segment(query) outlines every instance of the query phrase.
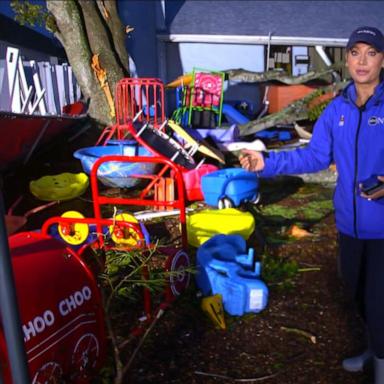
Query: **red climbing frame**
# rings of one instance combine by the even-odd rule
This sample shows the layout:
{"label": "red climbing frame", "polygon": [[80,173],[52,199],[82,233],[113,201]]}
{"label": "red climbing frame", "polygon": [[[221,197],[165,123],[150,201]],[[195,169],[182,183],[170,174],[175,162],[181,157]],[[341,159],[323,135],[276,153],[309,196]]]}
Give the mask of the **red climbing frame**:
{"label": "red climbing frame", "polygon": [[115,103],[116,123],[112,126],[105,128],[95,145],[104,144],[114,136],[119,140],[123,140],[133,129],[133,122],[145,123],[150,123],[154,128],[159,129],[165,120],[164,103],[164,84],[160,79],[154,78],[124,78],[117,83],[115,94]]}
{"label": "red climbing frame", "polygon": [[[112,127],[107,127],[103,132],[96,145],[101,144],[105,145],[113,136],[120,140],[124,139],[129,135],[133,137],[139,144],[149,150],[154,156],[158,157],[165,158],[155,147],[142,138],[143,131],[147,129],[149,131],[154,130],[151,135],[160,136],[155,139],[159,140],[162,136],[165,141],[172,142],[177,151],[176,156],[182,156],[183,148],[162,132],[167,122],[164,111],[164,86],[161,80],[152,78],[124,78],[117,83],[115,98],[116,114],[116,124]],[[151,181],[144,190],[141,196],[142,198],[152,190],[155,186],[165,175],[170,169],[166,162],[156,177],[153,177]],[[136,127],[141,125],[140,129],[136,130]],[[154,135],[155,131],[159,134]],[[179,164],[175,167],[181,167]]]}

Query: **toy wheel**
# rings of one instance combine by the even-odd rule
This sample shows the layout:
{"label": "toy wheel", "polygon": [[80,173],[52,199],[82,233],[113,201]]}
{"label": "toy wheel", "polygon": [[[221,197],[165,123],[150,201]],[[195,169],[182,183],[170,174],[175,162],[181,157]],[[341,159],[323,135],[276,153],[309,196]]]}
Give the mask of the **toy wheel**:
{"label": "toy wheel", "polygon": [[252,200],[251,201],[252,204],[258,204],[259,200],[260,202],[261,194],[259,193],[257,193],[256,197]]}
{"label": "toy wheel", "polygon": [[61,368],[59,364],[55,362],[51,361],[43,365],[35,374],[33,379],[32,384],[54,384],[62,382],[62,377],[63,373]]}
{"label": "toy wheel", "polygon": [[75,375],[81,373],[79,374],[85,375],[96,366],[98,355],[99,357],[99,344],[97,339],[94,334],[90,333],[86,333],[77,341],[72,357],[72,362],[74,373]]}
{"label": "toy wheel", "polygon": [[235,207],[231,199],[224,197],[218,201],[218,209],[231,208]]}
{"label": "toy wheel", "polygon": [[234,206],[234,204],[231,199],[227,198],[224,198],[224,207],[227,208],[233,208]]}
{"label": "toy wheel", "polygon": [[[143,238],[139,232],[135,229],[122,226],[117,223],[110,226],[109,230],[111,235],[112,240],[119,245],[137,246]],[[115,218],[117,220],[138,224],[138,220],[132,215],[127,213],[117,214]]]}
{"label": "toy wheel", "polygon": [[[87,224],[81,223],[76,223],[74,219],[74,223],[63,223],[58,225],[58,231],[61,238],[66,242],[71,245],[79,245],[85,242],[88,237],[89,233],[89,228]],[[61,215],[61,217],[66,218],[74,218],[72,219],[81,218],[85,218],[82,214],[76,211],[68,211]]]}
{"label": "toy wheel", "polygon": [[190,266],[190,260],[188,254],[183,250],[179,250],[173,255],[168,257],[167,262],[167,271],[171,272],[169,279],[169,283],[172,294],[176,297],[180,295],[189,285],[190,279],[190,274],[187,270]]}

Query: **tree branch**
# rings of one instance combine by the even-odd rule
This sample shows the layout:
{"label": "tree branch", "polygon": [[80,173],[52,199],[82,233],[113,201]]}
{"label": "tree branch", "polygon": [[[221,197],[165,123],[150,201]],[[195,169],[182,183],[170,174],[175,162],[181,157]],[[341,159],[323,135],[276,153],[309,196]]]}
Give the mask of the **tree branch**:
{"label": "tree branch", "polygon": [[328,67],[322,71],[310,71],[305,74],[298,76],[292,76],[288,75],[285,71],[278,70],[274,70],[263,72],[255,72],[242,69],[233,69],[225,71],[230,81],[245,82],[250,83],[271,81],[274,80],[287,84],[291,85],[296,84],[302,84],[315,79],[323,78],[329,75],[333,72],[341,67],[341,64],[335,64],[335,65]]}
{"label": "tree branch", "polygon": [[318,89],[306,96],[300,99],[295,101],[285,108],[278,112],[266,116],[258,120],[254,120],[239,126],[240,135],[244,136],[256,133],[265,129],[270,128],[279,124],[289,124],[294,123],[297,121],[308,119],[308,113],[310,109],[310,102],[319,96],[332,92],[336,93],[338,91],[344,88],[347,84],[346,82],[340,82],[333,85],[326,86]]}
{"label": "tree branch", "polygon": [[124,74],[121,67],[117,64],[114,47],[111,44],[107,32],[103,23],[103,19],[95,2],[87,0],[77,0],[83,13],[84,21],[90,47],[93,54],[99,55],[101,67],[106,70],[108,82],[112,95],[114,95],[117,82],[124,77]]}
{"label": "tree branch", "polygon": [[120,19],[117,8],[116,0],[97,0],[96,2],[102,16],[105,22],[109,29],[115,50],[116,53],[121,66],[123,67],[125,72],[124,75],[128,77],[130,73],[129,68],[129,56],[126,49],[125,42],[126,35],[125,28]]}

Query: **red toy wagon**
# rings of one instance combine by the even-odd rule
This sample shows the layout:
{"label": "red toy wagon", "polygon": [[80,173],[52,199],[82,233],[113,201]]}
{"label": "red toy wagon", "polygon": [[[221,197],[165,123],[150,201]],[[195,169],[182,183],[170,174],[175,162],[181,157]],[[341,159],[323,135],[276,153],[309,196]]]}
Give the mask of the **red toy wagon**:
{"label": "red toy wagon", "polygon": [[[74,252],[56,239],[32,232],[23,232],[9,237],[9,242],[19,306],[30,377],[33,384],[68,382],[75,383],[88,383],[93,375],[99,370],[105,356],[105,342],[103,312],[99,292],[94,277],[88,268]],[[0,327],[0,353],[1,371],[5,384],[12,383],[3,333]]]}

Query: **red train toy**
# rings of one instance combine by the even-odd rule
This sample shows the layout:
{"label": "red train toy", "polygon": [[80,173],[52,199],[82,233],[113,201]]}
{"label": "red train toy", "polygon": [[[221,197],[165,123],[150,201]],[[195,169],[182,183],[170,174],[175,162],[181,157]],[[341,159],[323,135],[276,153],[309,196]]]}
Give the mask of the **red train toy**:
{"label": "red train toy", "polygon": [[[79,384],[88,383],[93,374],[98,371],[103,361],[105,353],[105,342],[103,312],[99,292],[93,275],[76,253],[57,240],[34,232],[23,232],[9,237],[9,242],[19,306],[30,377],[33,384],[68,382]],[[11,384],[12,380],[7,358],[7,351],[3,334],[0,328],[0,354],[1,370],[5,384]]]}

